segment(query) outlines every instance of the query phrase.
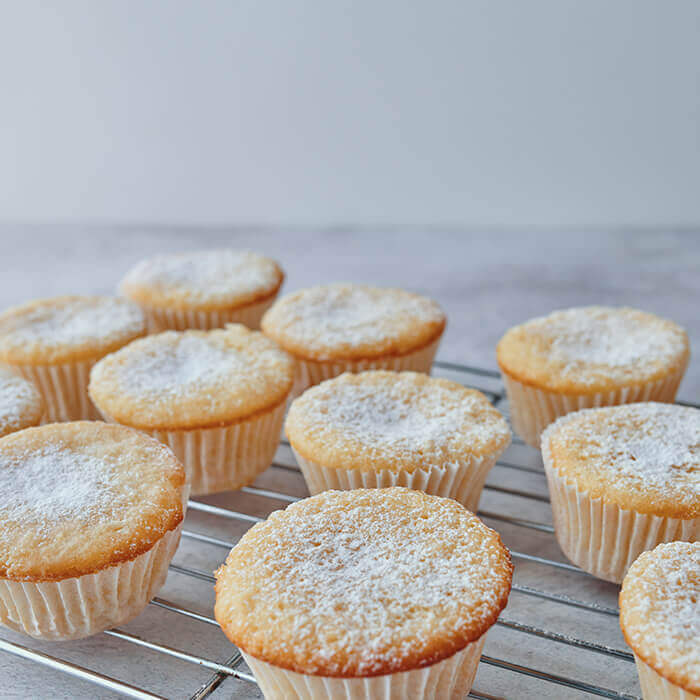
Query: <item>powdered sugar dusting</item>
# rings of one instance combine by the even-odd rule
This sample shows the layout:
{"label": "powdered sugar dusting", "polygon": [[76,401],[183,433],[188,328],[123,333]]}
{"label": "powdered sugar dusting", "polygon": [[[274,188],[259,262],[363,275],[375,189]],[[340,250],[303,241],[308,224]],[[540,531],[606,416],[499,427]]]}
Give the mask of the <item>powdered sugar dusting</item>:
{"label": "powdered sugar dusting", "polygon": [[340,463],[329,465],[349,467],[357,455],[365,455],[373,462],[380,458],[389,459],[405,467],[456,462],[490,449],[499,453],[509,444],[510,434],[506,421],[481,393],[466,389],[458,384],[410,372],[398,373],[379,371],[358,374],[347,374],[310,389],[294,402],[290,410],[287,426],[290,439],[296,448],[296,438],[313,445],[326,443]]}
{"label": "powdered sugar dusting", "polygon": [[294,362],[261,333],[249,330],[241,325],[230,324],[226,329],[210,331],[166,332],[141,339],[101,360],[92,370],[89,391],[98,408],[115,420],[139,427],[200,427],[237,418],[278,404],[289,392],[293,378]]}
{"label": "powdered sugar dusting", "polygon": [[318,354],[339,353],[366,348],[378,352],[405,351],[402,344],[413,339],[421,339],[433,325],[441,327],[446,317],[433,300],[400,290],[348,284],[336,284],[310,288],[284,298],[267,313],[262,328],[280,342]]}
{"label": "powdered sugar dusting", "polygon": [[52,527],[67,520],[88,522],[102,514],[113,511],[124,498],[137,500],[138,492],[124,493],[116,487],[115,477],[118,473],[118,463],[105,461],[91,455],[54,445],[47,445],[41,449],[21,453],[13,452],[8,455],[0,452],[0,491],[3,495],[2,517],[24,527],[43,528],[49,537]]}
{"label": "powdered sugar dusting", "polygon": [[254,527],[233,550],[225,567],[218,572],[216,619],[232,619],[234,639],[239,629],[243,648],[274,663],[284,657],[291,666],[306,673],[367,675],[398,668],[409,658],[428,663],[447,649],[448,654],[484,633],[505,604],[510,586],[510,562],[496,535],[455,502],[401,489],[370,490],[327,492],[272,514],[266,523]]}
{"label": "powdered sugar dusting", "polygon": [[141,261],[125,276],[122,286],[128,294],[130,288],[148,288],[157,296],[186,299],[194,303],[224,303],[271,291],[280,283],[280,270],[274,261],[250,251],[225,249],[201,251],[174,255],[162,255]]}
{"label": "powdered sugar dusting", "polygon": [[0,353],[7,354],[34,349],[48,353],[65,350],[77,350],[85,346],[105,347],[145,332],[145,322],[143,314],[137,306],[122,299],[106,297],[62,297],[34,302],[5,312],[0,318]]}
{"label": "powdered sugar dusting", "polygon": [[0,576],[16,580],[48,580],[83,575],[134,557],[146,551],[166,532],[182,521],[182,490],[185,479],[184,470],[171,451],[156,441],[128,428],[85,421],[45,425],[17,432],[0,439]]}
{"label": "powdered sugar dusting", "polygon": [[674,364],[685,350],[685,335],[680,327],[651,315],[626,308],[614,308],[591,306],[555,312],[545,317],[532,320],[522,327],[530,336],[539,336],[549,365],[557,367],[564,377],[574,377],[581,382],[586,379],[586,372],[592,372],[587,378],[592,382],[604,377],[619,381],[629,380],[638,375],[641,367],[651,364]]}
{"label": "powdered sugar dusting", "polygon": [[42,400],[37,390],[29,381],[0,368],[0,437],[19,429],[38,422],[42,412]]}
{"label": "powdered sugar dusting", "polygon": [[640,403],[621,406],[580,411],[561,418],[544,432],[542,442],[564,467],[572,460],[581,467],[583,477],[594,478],[604,487],[621,487],[645,496],[652,501],[678,501],[697,505],[700,494],[700,410],[671,404],[651,403]]}
{"label": "powdered sugar dusting", "polygon": [[144,344],[142,353],[132,355],[131,360],[122,365],[120,375],[121,385],[127,394],[143,395],[144,393],[159,399],[170,399],[190,394],[216,390],[226,379],[233,380],[233,375],[238,375],[251,370],[250,364],[239,354],[233,350],[213,344],[206,336],[185,334],[181,336],[171,333],[176,342],[170,343],[153,344],[149,352],[147,340]]}
{"label": "powdered sugar dusting", "polygon": [[661,545],[640,556],[630,569],[623,583],[621,599],[621,621],[628,641],[637,654],[664,676],[695,693],[700,693],[700,543],[675,542]]}

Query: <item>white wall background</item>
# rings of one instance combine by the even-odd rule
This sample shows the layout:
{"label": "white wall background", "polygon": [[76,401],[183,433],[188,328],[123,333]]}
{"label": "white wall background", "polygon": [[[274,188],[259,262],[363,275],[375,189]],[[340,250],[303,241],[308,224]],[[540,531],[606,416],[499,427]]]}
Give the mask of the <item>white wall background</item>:
{"label": "white wall background", "polygon": [[157,1],[65,0],[53,3],[20,0],[0,2],[0,220],[219,223],[505,226],[700,226],[700,4],[695,0],[451,0],[404,2],[389,0],[306,1],[298,0]]}

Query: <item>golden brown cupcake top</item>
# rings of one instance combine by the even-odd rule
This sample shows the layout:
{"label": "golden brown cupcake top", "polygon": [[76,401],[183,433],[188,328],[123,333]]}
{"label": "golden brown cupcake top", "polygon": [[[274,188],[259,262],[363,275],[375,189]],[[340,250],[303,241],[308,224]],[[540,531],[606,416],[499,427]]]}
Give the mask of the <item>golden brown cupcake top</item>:
{"label": "golden brown cupcake top", "polygon": [[626,640],[637,656],[668,681],[695,696],[700,696],[700,543],[672,542],[657,546],[654,550],[643,553],[630,568],[623,582],[620,597],[620,622]]}
{"label": "golden brown cupcake top", "polygon": [[489,630],[506,604],[513,574],[509,555],[497,534],[455,501],[399,487],[394,488],[325,492],[275,512],[246,533],[217,572],[215,617],[230,640],[248,654],[276,666],[306,674],[341,677],[375,676],[427,666],[454,654]]}
{"label": "golden brown cupcake top", "polygon": [[141,261],[130,270],[121,282],[120,291],[126,296],[144,306],[210,311],[235,308],[266,299],[276,294],[282,284],[284,276],[282,270],[274,260],[247,250],[224,249],[200,251],[181,254],[161,255]]}
{"label": "golden brown cupcake top", "polygon": [[128,428],[96,422],[76,422],[46,425],[17,432],[0,439],[0,578],[21,581],[47,581],[82,576],[134,558],[146,552],[164,535],[178,526],[183,518],[182,500],[185,475],[183,468],[168,448],[143,434]]}
{"label": "golden brown cupcake top", "polygon": [[92,296],[63,296],[54,298],[37,300],[9,309],[0,315],[0,362],[15,364],[54,364],[99,358],[147,332],[144,313],[135,305],[123,299]]}
{"label": "golden brown cupcake top", "polygon": [[431,299],[399,289],[374,287],[356,284],[333,284],[305,289],[283,297],[268,310],[262,320],[262,330],[287,351],[298,357],[316,360],[349,360],[406,354],[426,346],[440,337],[446,325],[445,316],[438,304]]}
{"label": "golden brown cupcake top", "polygon": [[44,408],[43,399],[34,384],[4,368],[0,367],[0,438],[12,432],[36,425],[40,422]]}
{"label": "golden brown cupcake top", "polygon": [[560,418],[543,432],[541,445],[544,459],[562,477],[593,498],[599,498],[625,509],[648,514],[685,519],[700,517],[700,410],[677,405],[650,402],[578,411]]}
{"label": "golden brown cupcake top", "polygon": [[261,333],[239,324],[229,324],[226,328],[209,331],[190,330],[182,332],[169,331],[144,338],[103,359],[92,369],[88,393],[98,409],[107,417],[120,423],[143,429],[180,429],[213,427],[245,419],[276,406],[286,399],[293,383],[294,361]]}
{"label": "golden brown cupcake top", "polygon": [[689,344],[686,332],[677,324],[648,313],[628,308],[590,306],[559,311],[531,320],[508,331],[498,343],[497,358],[501,369],[520,382],[560,393],[596,393],[650,382],[666,377],[669,373],[684,369],[689,357]]}
{"label": "golden brown cupcake top", "polygon": [[469,389],[457,383],[412,372],[369,371],[357,374],[346,373],[310,389],[292,403],[286,422],[286,433],[294,449],[305,458],[333,468],[371,470],[380,469],[413,471],[419,469],[466,461],[473,457],[496,456],[506,448],[510,441],[510,431],[504,418],[480,392]]}

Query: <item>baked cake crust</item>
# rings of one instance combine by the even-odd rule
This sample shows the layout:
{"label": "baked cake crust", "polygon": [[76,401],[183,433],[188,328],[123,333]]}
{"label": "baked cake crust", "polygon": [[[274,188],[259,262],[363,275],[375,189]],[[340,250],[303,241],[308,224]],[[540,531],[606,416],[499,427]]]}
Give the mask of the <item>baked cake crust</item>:
{"label": "baked cake crust", "polygon": [[626,386],[635,386],[659,380],[685,369],[689,359],[689,342],[685,330],[676,324],[652,314],[629,308],[590,306],[557,311],[510,329],[497,344],[497,359],[501,370],[523,384],[565,394],[588,394],[611,391]]}
{"label": "baked cake crust", "polygon": [[48,581],[83,576],[135,558],[151,549],[166,533],[176,528],[183,519],[184,469],[169,449],[157,441],[129,428],[97,422],[84,421],[46,425],[19,431],[0,439],[0,562],[0,577],[16,581]]}
{"label": "baked cake crust", "polygon": [[141,339],[101,360],[92,370],[89,388],[90,397],[103,415],[121,424],[148,430],[175,430],[216,427],[247,419],[276,407],[285,400],[291,389],[294,377],[294,361],[268,338],[239,324],[229,324],[226,328],[209,331],[190,330],[182,332],[168,331]]}
{"label": "baked cake crust", "polygon": [[700,542],[673,542],[659,545],[651,551],[643,553],[630,568],[623,582],[620,597],[620,622],[626,641],[640,659],[673,684],[694,695],[700,695]]}
{"label": "baked cake crust", "polygon": [[44,403],[41,395],[33,383],[5,369],[0,366],[0,437],[24,428],[34,426],[40,422],[44,409]]}
{"label": "baked cake crust", "polygon": [[312,675],[339,677],[369,677],[426,667],[452,655],[479,638],[493,625],[508,599],[512,577],[510,556],[497,534],[457,502],[398,487],[349,491],[327,491],[275,512],[246,533],[217,572],[215,616],[228,638],[246,653],[281,668]]}
{"label": "baked cake crust", "polygon": [[53,298],[36,300],[7,310],[0,315],[0,361],[12,364],[57,364],[99,358],[133,340],[146,334],[146,319],[141,309],[127,300],[109,297],[89,296],[63,296]]}
{"label": "baked cake crust", "polygon": [[542,436],[542,448],[545,459],[562,478],[593,498],[599,498],[628,510],[672,518],[691,519],[700,517],[700,410],[679,405],[649,402],[578,411],[560,418],[546,429]]}
{"label": "baked cake crust", "polygon": [[510,431],[504,418],[481,393],[448,380],[432,378],[422,373],[381,371],[377,370],[356,374],[346,373],[310,389],[293,402],[287,417],[285,429],[291,444],[302,457],[335,468],[367,470],[401,470],[411,472],[429,465],[439,467],[446,464],[501,453],[510,443]]}
{"label": "baked cake crust", "polygon": [[283,271],[274,260],[249,251],[225,249],[157,256],[141,261],[130,270],[120,284],[120,291],[129,298],[146,307],[163,307],[187,310],[211,311],[237,308],[269,299],[277,294],[284,280]]}
{"label": "baked cake crust", "polygon": [[355,360],[404,355],[428,346],[442,335],[446,325],[446,317],[437,303],[431,299],[399,289],[355,284],[332,284],[308,288],[283,297],[266,312],[261,323],[263,332],[296,357],[318,361]]}

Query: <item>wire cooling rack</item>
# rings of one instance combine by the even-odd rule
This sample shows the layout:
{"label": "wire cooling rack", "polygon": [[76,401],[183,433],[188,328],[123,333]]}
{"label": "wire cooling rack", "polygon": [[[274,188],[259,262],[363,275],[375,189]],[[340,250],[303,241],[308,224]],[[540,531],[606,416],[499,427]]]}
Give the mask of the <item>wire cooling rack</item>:
{"label": "wire cooling rack", "polygon": [[[179,550],[172,564],[166,585],[141,616],[121,629],[114,629],[80,642],[44,643],[1,629],[0,650],[23,660],[0,666],[0,673],[10,676],[4,691],[28,676],[33,680],[29,690],[16,696],[60,696],[156,698],[189,697],[194,700],[212,697],[260,698],[260,690],[237,650],[226,641],[212,616],[214,570],[244,531],[271,512],[308,494],[287,442],[282,440],[272,466],[253,485],[237,492],[190,500]],[[478,514],[500,533],[511,550],[516,569],[510,602],[489,635],[470,698],[565,698],[598,697],[623,699],[638,698],[639,690],[632,656],[619,632],[617,602],[618,586],[597,580],[564,559],[554,539],[548,495],[539,453],[515,437],[512,445],[489,475]],[[444,362],[436,362],[433,373],[481,390],[507,417],[508,407],[497,371]]]}

